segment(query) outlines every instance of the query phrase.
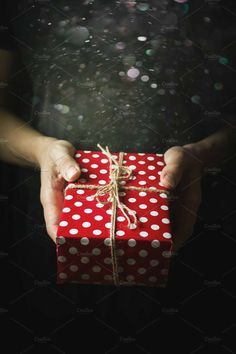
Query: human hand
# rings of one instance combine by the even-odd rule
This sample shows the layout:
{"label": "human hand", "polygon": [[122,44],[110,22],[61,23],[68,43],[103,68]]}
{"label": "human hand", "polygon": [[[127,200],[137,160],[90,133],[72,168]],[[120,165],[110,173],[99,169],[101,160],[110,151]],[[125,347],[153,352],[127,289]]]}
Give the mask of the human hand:
{"label": "human hand", "polygon": [[73,157],[75,150],[73,146],[68,141],[51,138],[46,138],[43,144],[41,144],[43,147],[40,152],[41,157],[39,158],[39,162],[41,170],[41,183],[40,200],[43,207],[47,232],[54,242],[56,242],[56,234],[64,198],[63,192],[66,182],[73,182],[80,176],[81,172],[80,168]]}
{"label": "human hand", "polygon": [[193,230],[194,225],[197,219],[197,212],[201,202],[202,193],[201,192],[202,163],[195,152],[193,143],[182,147],[180,146],[175,146],[168,149],[164,155],[164,158],[166,165],[163,169],[161,175],[161,183],[166,187],[174,191],[176,198],[175,200],[171,202],[171,218],[173,221],[173,251],[176,252],[191,235]]}

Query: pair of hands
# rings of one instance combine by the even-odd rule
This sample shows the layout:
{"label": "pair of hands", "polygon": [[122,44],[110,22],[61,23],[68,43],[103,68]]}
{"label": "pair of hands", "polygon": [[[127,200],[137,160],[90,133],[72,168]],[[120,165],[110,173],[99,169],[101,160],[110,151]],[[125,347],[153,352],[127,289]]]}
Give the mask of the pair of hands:
{"label": "pair of hands", "polygon": [[[161,178],[161,183],[166,187],[174,191],[175,199],[171,203],[171,215],[173,226],[173,230],[174,252],[176,252],[179,248],[188,238],[191,234],[197,218],[197,213],[201,200],[201,183],[202,169],[201,164],[194,152],[194,144],[190,144],[182,147],[178,146],[173,147],[166,151],[164,157],[166,165],[162,171]],[[40,163],[41,173],[41,187],[40,198],[44,211],[47,232],[54,242],[56,241],[56,234],[64,198],[63,192],[66,182],[72,182],[79,178],[81,171],[79,166],[73,157],[75,152],[74,147],[67,141],[50,138],[45,145]]]}

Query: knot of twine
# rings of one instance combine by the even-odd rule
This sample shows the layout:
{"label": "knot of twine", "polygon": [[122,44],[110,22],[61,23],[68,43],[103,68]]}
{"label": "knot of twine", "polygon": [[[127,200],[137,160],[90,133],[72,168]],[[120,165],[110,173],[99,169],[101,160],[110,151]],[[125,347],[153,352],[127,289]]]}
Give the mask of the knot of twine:
{"label": "knot of twine", "polygon": [[[108,157],[110,165],[110,182],[104,186],[96,185],[76,184],[72,183],[68,184],[65,190],[75,188],[97,189],[96,193],[90,197],[95,197],[98,202],[102,204],[112,203],[111,210],[111,219],[110,238],[111,254],[113,273],[114,285],[119,286],[120,284],[118,271],[117,252],[115,242],[115,227],[116,221],[117,207],[121,210],[126,219],[128,223],[128,228],[135,229],[138,221],[136,214],[136,211],[131,209],[121,202],[119,196],[119,189],[130,190],[136,190],[169,194],[169,192],[165,190],[159,189],[152,187],[144,188],[146,187],[126,186],[120,185],[120,180],[127,180],[131,178],[132,174],[132,170],[130,167],[121,165],[123,164],[124,152],[119,152],[119,157],[118,161],[115,159],[109,150],[107,145],[105,150],[100,144],[96,144],[107,157]],[[107,194],[109,195],[107,201],[103,201],[99,198]],[[133,222],[131,222],[129,215],[133,216]]]}

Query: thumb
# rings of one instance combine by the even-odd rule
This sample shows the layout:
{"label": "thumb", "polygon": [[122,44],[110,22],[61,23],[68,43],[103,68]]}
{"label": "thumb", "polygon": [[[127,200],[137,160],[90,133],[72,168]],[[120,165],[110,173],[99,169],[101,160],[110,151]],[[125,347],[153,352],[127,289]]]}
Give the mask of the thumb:
{"label": "thumb", "polygon": [[81,172],[79,165],[77,163],[74,158],[75,149],[69,142],[62,140],[60,140],[56,142],[56,143],[53,147],[51,152],[51,156],[53,161],[57,167],[58,171],[63,177],[66,181],[71,182],[76,180],[80,176]]}
{"label": "thumb", "polygon": [[180,182],[184,172],[186,165],[186,156],[183,148],[179,146],[175,146],[167,150],[165,154],[164,155],[164,160],[166,164],[162,171],[160,178],[161,183],[167,188],[172,189],[176,188],[176,187]]}

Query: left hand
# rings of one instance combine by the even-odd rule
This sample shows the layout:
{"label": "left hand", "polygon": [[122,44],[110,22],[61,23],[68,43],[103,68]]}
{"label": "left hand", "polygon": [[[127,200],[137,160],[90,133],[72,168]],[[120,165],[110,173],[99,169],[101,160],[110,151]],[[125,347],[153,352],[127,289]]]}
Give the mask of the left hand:
{"label": "left hand", "polygon": [[173,251],[176,252],[191,235],[193,231],[193,228],[198,216],[197,212],[200,205],[202,196],[201,189],[202,163],[194,152],[193,144],[182,146],[175,146],[168,149],[164,155],[164,159],[166,164],[162,171],[161,178],[161,183],[166,187],[173,190],[176,199],[171,204],[171,217],[173,225]]}

